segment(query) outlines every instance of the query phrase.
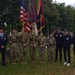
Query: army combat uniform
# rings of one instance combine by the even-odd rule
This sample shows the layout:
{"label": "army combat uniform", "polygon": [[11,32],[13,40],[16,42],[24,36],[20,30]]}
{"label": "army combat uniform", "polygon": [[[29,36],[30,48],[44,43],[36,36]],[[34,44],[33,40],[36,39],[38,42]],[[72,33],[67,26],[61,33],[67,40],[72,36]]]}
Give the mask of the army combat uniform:
{"label": "army combat uniform", "polygon": [[29,45],[30,55],[32,63],[36,62],[35,61],[36,52],[37,44],[37,36],[36,36],[34,31],[32,31],[29,35]]}
{"label": "army combat uniform", "polygon": [[17,48],[18,50],[17,43],[17,34],[13,33],[12,33],[9,40],[10,48],[11,59],[11,63],[14,64],[16,64],[17,58]]}
{"label": "army combat uniform", "polygon": [[46,42],[46,38],[47,37],[43,36],[43,33],[39,35],[38,38],[38,47],[40,59],[40,63],[44,63],[44,59],[45,49]]}
{"label": "army combat uniform", "polygon": [[46,44],[47,46],[48,60],[49,62],[53,62],[54,60],[54,52],[56,44],[55,39],[54,37],[51,37],[47,38]]}
{"label": "army combat uniform", "polygon": [[21,56],[22,64],[26,64],[26,60],[28,49],[28,45],[29,39],[28,34],[24,31],[25,32],[22,31],[18,33],[19,45],[20,52]]}

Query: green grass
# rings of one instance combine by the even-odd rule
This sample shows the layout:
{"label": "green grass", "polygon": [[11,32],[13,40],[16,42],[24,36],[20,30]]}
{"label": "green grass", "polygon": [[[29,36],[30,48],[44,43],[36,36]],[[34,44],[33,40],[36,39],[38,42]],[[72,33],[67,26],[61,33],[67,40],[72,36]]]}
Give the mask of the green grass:
{"label": "green grass", "polygon": [[[48,64],[47,53],[45,53],[45,63],[44,64],[40,64],[39,61],[39,55],[37,51],[36,59],[36,63],[34,64],[31,63],[29,54],[28,52],[27,60],[27,64],[25,65],[26,64],[21,64],[21,62],[19,62],[15,65],[12,65],[9,63],[8,62],[6,67],[3,67],[1,64],[1,59],[0,62],[0,75],[75,75],[75,63],[73,57],[73,52],[71,48],[71,66],[69,67],[63,65],[64,61],[61,63],[59,63],[59,61],[55,63],[50,64],[49,62]],[[1,58],[1,53],[0,56]]]}

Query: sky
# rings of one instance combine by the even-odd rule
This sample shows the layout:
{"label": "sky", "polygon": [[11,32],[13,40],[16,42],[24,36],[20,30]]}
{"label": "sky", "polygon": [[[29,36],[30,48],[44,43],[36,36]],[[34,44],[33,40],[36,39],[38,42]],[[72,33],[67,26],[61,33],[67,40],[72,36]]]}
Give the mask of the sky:
{"label": "sky", "polygon": [[55,1],[62,3],[65,2],[66,5],[70,5],[75,6],[75,0],[52,0]]}

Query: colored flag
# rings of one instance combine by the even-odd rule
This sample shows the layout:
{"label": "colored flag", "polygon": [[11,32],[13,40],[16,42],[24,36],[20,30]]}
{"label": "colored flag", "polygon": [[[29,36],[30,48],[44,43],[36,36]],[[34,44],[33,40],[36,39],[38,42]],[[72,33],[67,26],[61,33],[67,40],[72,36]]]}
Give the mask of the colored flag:
{"label": "colored flag", "polygon": [[26,0],[21,0],[20,13],[20,21],[27,22],[28,20],[28,16],[27,7]]}
{"label": "colored flag", "polygon": [[36,7],[34,1],[35,0],[32,0],[32,4],[31,2],[32,6],[32,18],[35,23],[37,20],[37,16]]}
{"label": "colored flag", "polygon": [[38,28],[40,32],[44,27],[45,25],[44,18],[44,10],[43,1],[42,0],[38,0],[37,9],[37,10],[38,22],[37,20],[38,24]]}
{"label": "colored flag", "polygon": [[38,36],[38,31],[36,23],[37,19],[37,13],[35,4],[34,0],[28,0],[29,2],[29,20],[31,24],[32,28],[32,29],[35,33],[36,36]]}
{"label": "colored flag", "polygon": [[31,26],[30,27],[29,20],[29,14],[27,8],[26,0],[21,0],[20,13],[20,22],[21,20],[24,24],[25,29],[29,34],[30,30]]}
{"label": "colored flag", "polygon": [[37,24],[34,22],[35,34],[37,37],[38,35],[38,33]]}
{"label": "colored flag", "polygon": [[29,21],[32,22],[36,22],[37,20],[37,15],[36,8],[34,0],[29,0]]}
{"label": "colored flag", "polygon": [[32,9],[31,7],[32,11],[32,19],[34,27],[35,35],[38,36],[38,31],[36,23],[37,19],[37,15],[36,8],[34,1],[35,0],[31,0],[32,2],[31,1]]}
{"label": "colored flag", "polygon": [[38,0],[37,7],[37,15],[39,15],[40,10],[41,0]]}
{"label": "colored flag", "polygon": [[31,31],[31,27],[30,23],[24,23],[24,25],[25,31],[29,33]]}

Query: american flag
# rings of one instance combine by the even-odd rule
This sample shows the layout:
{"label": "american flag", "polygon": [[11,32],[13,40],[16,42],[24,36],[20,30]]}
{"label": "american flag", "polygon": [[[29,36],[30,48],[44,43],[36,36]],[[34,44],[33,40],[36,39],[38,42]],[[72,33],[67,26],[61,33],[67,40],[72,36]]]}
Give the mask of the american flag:
{"label": "american flag", "polygon": [[31,27],[30,23],[26,22],[24,24],[25,31],[29,33],[30,33],[31,29]]}
{"label": "american flag", "polygon": [[28,21],[29,21],[29,14],[27,8],[26,0],[21,0],[20,13],[20,21],[24,22],[24,26],[26,31],[29,32],[30,32],[30,29],[31,27]]}

